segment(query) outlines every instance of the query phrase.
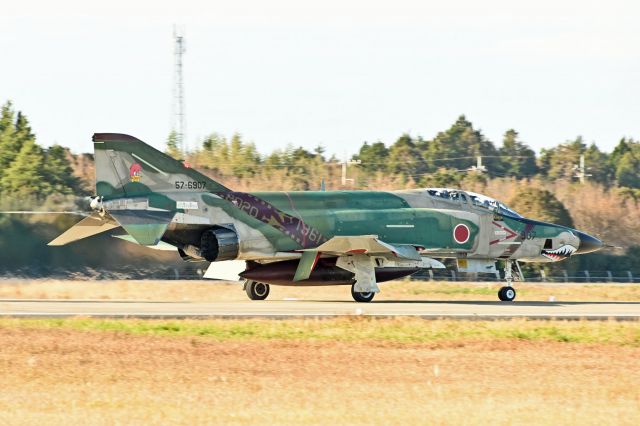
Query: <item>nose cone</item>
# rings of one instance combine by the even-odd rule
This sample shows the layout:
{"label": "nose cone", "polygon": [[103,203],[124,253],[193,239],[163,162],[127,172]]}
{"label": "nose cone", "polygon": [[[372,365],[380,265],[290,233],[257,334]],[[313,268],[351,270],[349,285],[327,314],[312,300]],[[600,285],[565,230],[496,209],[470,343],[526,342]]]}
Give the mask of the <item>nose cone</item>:
{"label": "nose cone", "polygon": [[603,242],[596,238],[583,232],[577,231],[575,233],[578,237],[580,241],[579,247],[576,253],[578,254],[582,254],[594,252],[600,250],[603,246]]}

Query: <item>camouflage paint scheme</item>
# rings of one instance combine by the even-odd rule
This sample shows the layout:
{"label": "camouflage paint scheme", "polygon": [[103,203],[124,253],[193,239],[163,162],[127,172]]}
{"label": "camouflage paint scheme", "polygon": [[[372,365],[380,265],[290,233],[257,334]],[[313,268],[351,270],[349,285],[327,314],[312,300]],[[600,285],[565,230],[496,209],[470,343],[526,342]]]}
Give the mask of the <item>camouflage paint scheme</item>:
{"label": "camouflage paint scheme", "polygon": [[[477,260],[476,265],[492,265],[498,259],[543,262],[561,260],[580,251],[581,242],[590,238],[588,246],[593,249],[596,239],[573,229],[523,218],[493,200],[480,202],[483,196],[458,190],[435,189],[388,191],[235,192],[129,135],[103,133],[94,135],[97,190],[102,217],[123,227],[138,244],[150,246],[163,242],[180,249],[182,254],[198,258],[199,232],[216,227],[237,233],[237,259],[261,263],[296,259],[326,243],[340,239],[365,236],[391,246],[389,254],[408,260],[413,256],[401,254],[412,250],[425,257]],[[308,259],[312,270],[319,256],[338,258],[355,254],[347,252],[324,252]]]}

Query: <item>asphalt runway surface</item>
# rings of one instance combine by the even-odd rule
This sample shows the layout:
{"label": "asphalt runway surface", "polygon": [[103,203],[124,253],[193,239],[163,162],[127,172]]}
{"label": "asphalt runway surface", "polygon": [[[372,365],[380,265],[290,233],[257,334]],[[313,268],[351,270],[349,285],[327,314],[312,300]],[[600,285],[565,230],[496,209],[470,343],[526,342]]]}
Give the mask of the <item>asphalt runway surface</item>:
{"label": "asphalt runway surface", "polygon": [[322,318],[341,316],[410,316],[428,319],[448,318],[459,319],[501,319],[518,318],[541,319],[640,320],[640,302],[504,302],[470,301],[433,302],[427,301],[382,301],[367,303],[338,301],[282,300],[250,301],[195,302],[102,301],[96,300],[16,300],[1,299],[0,304],[0,317],[74,317],[78,316],[116,318],[291,318],[295,317]]}

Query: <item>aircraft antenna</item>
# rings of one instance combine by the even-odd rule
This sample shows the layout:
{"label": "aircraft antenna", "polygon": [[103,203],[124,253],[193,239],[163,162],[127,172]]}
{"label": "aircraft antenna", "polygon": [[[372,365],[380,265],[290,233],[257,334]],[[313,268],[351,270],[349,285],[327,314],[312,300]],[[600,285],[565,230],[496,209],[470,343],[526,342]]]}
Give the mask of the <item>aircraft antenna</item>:
{"label": "aircraft antenna", "polygon": [[186,132],[185,101],[183,74],[183,56],[185,52],[185,42],[184,29],[174,25],[174,72],[173,99],[172,130],[175,132],[177,141],[176,140],[177,148],[185,158],[187,150],[185,139]]}

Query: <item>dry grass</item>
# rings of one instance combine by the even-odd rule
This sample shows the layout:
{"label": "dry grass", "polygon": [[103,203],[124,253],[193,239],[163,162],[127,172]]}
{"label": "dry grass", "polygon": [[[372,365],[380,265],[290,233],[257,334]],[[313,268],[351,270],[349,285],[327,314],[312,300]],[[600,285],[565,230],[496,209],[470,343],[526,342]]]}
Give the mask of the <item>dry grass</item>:
{"label": "dry grass", "polygon": [[557,321],[535,320],[471,321],[447,320],[427,321],[412,317],[395,317],[382,319],[373,317],[338,317],[324,320],[310,319],[295,319],[281,320],[259,319],[228,320],[222,319],[195,320],[191,319],[181,320],[107,319],[83,318],[59,319],[30,319],[0,318],[0,328],[33,328],[51,330],[64,329],[89,332],[111,332],[140,335],[171,337],[205,337],[222,341],[229,340],[252,340],[361,342],[366,341],[421,344],[451,341],[490,340],[521,340],[555,342],[603,344],[640,347],[640,322],[634,321],[619,322],[615,321]]}
{"label": "dry grass", "polygon": [[[92,299],[115,300],[119,299],[161,301],[218,301],[247,300],[240,284],[215,281],[75,281],[49,280],[0,280],[0,298],[37,299]],[[381,293],[376,296],[376,300],[497,300],[497,292],[502,283],[461,283],[413,281],[405,280],[381,284]],[[519,301],[545,301],[552,297],[559,301],[640,301],[640,284],[571,284],[543,285],[535,283],[516,283]],[[270,298],[276,300],[287,298],[294,298],[310,300],[352,300],[348,286],[330,286],[317,288],[303,287],[272,287]]]}
{"label": "dry grass", "polygon": [[[201,337],[177,334],[164,336],[109,330],[79,330],[71,320],[57,324],[8,320],[0,322],[0,424],[10,424],[368,424],[636,424],[640,414],[640,370],[637,365],[640,348],[623,344],[583,343],[564,343],[548,339],[505,338],[482,340],[465,336],[420,343],[368,338],[340,341],[310,338],[278,339]],[[324,326],[346,333],[349,328],[427,324],[435,330],[448,328],[456,322],[421,322],[417,320],[321,321]],[[582,324],[566,323],[515,322],[457,323],[488,329],[511,326],[525,331],[543,324],[563,330]],[[295,328],[319,323],[299,321],[283,322]],[[599,323],[598,327],[618,330],[619,323]],[[621,326],[638,329],[638,322]]]}

